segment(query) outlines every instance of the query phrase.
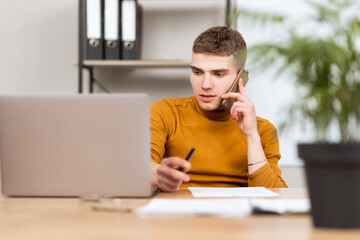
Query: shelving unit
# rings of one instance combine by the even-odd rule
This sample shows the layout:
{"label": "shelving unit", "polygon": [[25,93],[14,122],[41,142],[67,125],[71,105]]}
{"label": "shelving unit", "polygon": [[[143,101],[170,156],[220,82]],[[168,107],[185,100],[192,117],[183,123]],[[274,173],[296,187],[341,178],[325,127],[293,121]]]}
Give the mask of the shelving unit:
{"label": "shelving unit", "polygon": [[[79,31],[78,42],[78,63],[77,61],[78,69],[78,93],[83,93],[83,70],[86,69],[89,71],[89,92],[93,94],[93,89],[95,81],[93,71],[94,73],[94,68],[98,67],[135,68],[189,68],[191,63],[189,61],[173,60],[86,60],[84,57],[84,46],[85,32],[84,28],[85,24],[85,0],[79,0],[78,13],[78,27]],[[226,10],[225,17],[229,16],[231,9],[231,0],[224,0],[226,5]],[[223,20],[226,22],[226,19]]]}
{"label": "shelving unit", "polygon": [[84,60],[83,62],[83,66],[88,67],[139,67],[170,68],[176,68],[189,67],[191,63],[191,62],[186,61],[166,60]]}

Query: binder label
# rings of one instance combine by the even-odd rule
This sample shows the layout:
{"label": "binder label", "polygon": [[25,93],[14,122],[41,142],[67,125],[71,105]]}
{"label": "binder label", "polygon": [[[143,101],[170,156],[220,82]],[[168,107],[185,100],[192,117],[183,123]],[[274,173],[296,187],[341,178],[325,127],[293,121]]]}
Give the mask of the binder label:
{"label": "binder label", "polygon": [[87,24],[87,38],[90,39],[100,39],[101,37],[101,0],[87,0],[86,6],[87,18],[86,16]]}
{"label": "binder label", "polygon": [[119,0],[105,0],[105,25],[104,34],[105,40],[117,40],[118,38],[118,32],[119,26],[118,28],[119,10]]}
{"label": "binder label", "polygon": [[134,0],[123,0],[122,3],[122,40],[125,41],[135,41],[136,39],[136,1]]}

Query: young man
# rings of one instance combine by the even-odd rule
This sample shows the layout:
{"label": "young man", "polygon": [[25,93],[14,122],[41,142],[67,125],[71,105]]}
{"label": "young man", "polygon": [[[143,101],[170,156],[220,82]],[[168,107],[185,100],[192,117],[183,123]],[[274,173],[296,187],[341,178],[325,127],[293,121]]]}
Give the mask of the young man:
{"label": "young man", "polygon": [[[158,187],[163,191],[176,192],[180,187],[195,186],[222,187],[251,186],[280,187],[288,187],[281,177],[281,172],[277,165],[280,158],[278,136],[275,128],[268,120],[256,117],[254,104],[250,100],[244,89],[242,79],[239,82],[240,93],[226,93],[232,84],[239,70],[244,68],[246,57],[246,44],[240,33],[227,27],[220,27],[213,27],[200,34],[194,42],[191,69],[190,81],[194,92],[194,96],[187,98],[164,99],[151,105],[151,155],[152,185]],[[232,106],[229,114],[222,106],[222,100],[232,98],[237,100]],[[197,148],[189,162],[184,159],[187,154],[192,147]]]}

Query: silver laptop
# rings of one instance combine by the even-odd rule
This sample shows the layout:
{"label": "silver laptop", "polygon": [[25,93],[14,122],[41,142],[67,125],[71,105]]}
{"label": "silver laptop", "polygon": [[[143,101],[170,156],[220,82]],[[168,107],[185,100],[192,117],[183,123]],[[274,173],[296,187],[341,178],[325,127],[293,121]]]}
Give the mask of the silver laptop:
{"label": "silver laptop", "polygon": [[144,94],[119,94],[117,95],[35,96],[0,96],[0,152],[2,193],[7,196],[88,196],[94,194],[108,197],[112,196],[131,197],[147,197],[152,195],[150,165],[150,155],[149,98]]}

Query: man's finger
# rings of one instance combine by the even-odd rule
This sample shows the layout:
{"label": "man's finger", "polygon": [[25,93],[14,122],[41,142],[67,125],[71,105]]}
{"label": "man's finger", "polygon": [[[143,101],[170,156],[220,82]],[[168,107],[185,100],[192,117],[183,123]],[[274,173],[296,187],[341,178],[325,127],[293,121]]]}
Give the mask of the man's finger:
{"label": "man's finger", "polygon": [[230,114],[237,120],[239,119],[235,116],[238,116],[240,114],[244,114],[245,110],[246,112],[246,107],[242,106],[235,106],[231,109]]}
{"label": "man's finger", "polygon": [[179,188],[174,188],[169,186],[165,183],[161,182],[159,182],[158,186],[162,191],[167,192],[175,192],[179,190]]}
{"label": "man's finger", "polygon": [[164,176],[159,175],[158,180],[159,183],[163,183],[172,188],[178,188],[182,183],[182,181],[178,180],[174,181],[169,179]]}
{"label": "man's finger", "polygon": [[185,182],[189,181],[189,176],[182,172],[177,170],[178,169],[173,169],[166,166],[160,166],[158,169],[158,175],[161,175],[167,178],[172,181],[185,181]]}
{"label": "man's finger", "polygon": [[243,80],[241,77],[239,80],[239,83],[238,84],[240,93],[243,94],[247,99],[248,97],[245,90]]}
{"label": "man's finger", "polygon": [[239,114],[243,116],[246,115],[246,107],[236,107],[231,111],[231,115],[232,115],[234,119],[239,120]]}
{"label": "man's finger", "polygon": [[223,99],[234,98],[242,102],[244,102],[248,101],[248,98],[247,98],[243,95],[240,93],[234,92],[230,92],[228,93],[227,93],[221,96]]}
{"label": "man's finger", "polygon": [[179,167],[183,168],[183,169],[188,171],[190,169],[191,165],[189,162],[184,159],[176,157],[169,157],[171,158],[167,158],[163,159],[162,164],[164,164],[170,168],[176,168],[178,169]]}

